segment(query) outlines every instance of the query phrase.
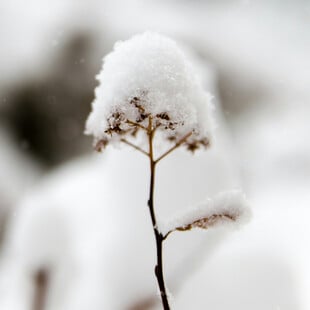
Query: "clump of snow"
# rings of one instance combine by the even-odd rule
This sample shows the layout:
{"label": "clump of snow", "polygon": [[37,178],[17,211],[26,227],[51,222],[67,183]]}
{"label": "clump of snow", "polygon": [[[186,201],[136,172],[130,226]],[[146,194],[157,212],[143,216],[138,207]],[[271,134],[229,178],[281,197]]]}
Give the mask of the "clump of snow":
{"label": "clump of snow", "polygon": [[238,190],[232,190],[219,193],[212,199],[208,198],[196,207],[189,210],[168,222],[163,222],[159,224],[159,229],[164,236],[169,233],[176,230],[182,231],[189,230],[193,228],[197,228],[208,229],[208,228],[224,224],[229,224],[235,226],[240,226],[240,224],[246,223],[250,217],[250,210],[244,194]]}
{"label": "clump of snow", "polygon": [[95,99],[92,105],[92,111],[87,121],[85,133],[94,135],[96,141],[102,140],[107,141],[119,140],[121,135],[133,129],[132,121],[142,126],[147,127],[150,116],[154,121],[154,126],[165,130],[161,130],[168,137],[179,138],[190,132],[195,133],[190,138],[206,142],[209,137],[210,125],[209,112],[211,96],[203,90],[202,85],[185,55],[173,40],[159,34],[151,32],[136,35],[126,41],[116,43],[113,51],[104,58],[103,69],[97,77],[99,84],[95,91]]}
{"label": "clump of snow", "polygon": [[[46,195],[44,189],[40,188],[41,192],[32,198],[31,193],[18,206],[14,215],[9,222],[0,263],[1,274],[0,281],[0,300],[1,308],[14,310],[31,309],[36,290],[35,279],[39,272],[42,271],[46,274],[48,285],[48,296],[47,309],[60,309],[60,303],[62,303],[69,289],[75,269],[75,260],[72,256],[74,252],[74,241],[71,229],[70,224],[64,213],[55,206],[51,199],[45,201]],[[61,282],[61,287],[56,284]],[[66,286],[66,290],[62,289]]]}

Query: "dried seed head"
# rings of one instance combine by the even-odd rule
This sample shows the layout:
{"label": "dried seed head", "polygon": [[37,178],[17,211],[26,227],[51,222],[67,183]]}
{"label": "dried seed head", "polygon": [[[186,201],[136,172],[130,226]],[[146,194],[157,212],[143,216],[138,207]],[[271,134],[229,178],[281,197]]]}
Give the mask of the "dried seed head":
{"label": "dried seed head", "polygon": [[131,135],[136,134],[139,129],[147,128],[150,115],[153,122],[152,126],[162,132],[162,136],[170,141],[174,137],[176,141],[186,134],[192,131],[192,134],[188,140],[186,146],[190,151],[194,151],[200,147],[208,145],[209,137],[210,95],[204,92],[188,60],[173,40],[157,34],[147,32],[115,45],[114,50],[104,58],[104,67],[98,76],[99,84],[95,91],[96,96],[92,106],[92,111],[87,121],[85,133],[94,135],[96,141],[117,142],[127,134]]}
{"label": "dried seed head", "polygon": [[201,218],[193,221],[193,222],[180,226],[175,228],[175,230],[181,231],[185,231],[190,230],[194,228],[207,229],[215,225],[220,221],[226,220],[235,221],[236,217],[227,213],[228,214],[223,213],[225,214],[214,214],[208,217]]}
{"label": "dried seed head", "polygon": [[223,192],[217,195],[212,199],[208,199],[204,201],[197,206],[178,216],[167,223],[163,223],[159,224],[161,232],[164,236],[174,231],[187,231],[195,228],[208,229],[215,226],[227,224],[239,226],[241,224],[247,222],[250,217],[250,212],[249,205],[243,193],[238,190],[233,190],[231,191]]}

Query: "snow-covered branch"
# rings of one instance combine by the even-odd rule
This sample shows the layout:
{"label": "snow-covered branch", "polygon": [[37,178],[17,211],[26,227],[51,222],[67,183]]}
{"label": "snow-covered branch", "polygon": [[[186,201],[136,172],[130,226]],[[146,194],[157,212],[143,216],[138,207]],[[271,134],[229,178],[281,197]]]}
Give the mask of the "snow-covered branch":
{"label": "snow-covered branch", "polygon": [[159,228],[162,234],[166,237],[173,231],[187,231],[193,229],[193,228],[208,229],[212,227],[222,225],[239,226],[249,220],[250,216],[250,211],[249,206],[244,194],[238,190],[233,190],[231,191],[226,191],[218,194],[212,199],[209,198],[202,202],[196,206],[177,216],[172,220],[165,222],[164,221],[159,224]]}
{"label": "snow-covered branch", "polygon": [[192,133],[190,137],[182,144],[192,152],[201,146],[208,147],[210,138],[210,117],[211,95],[204,91],[186,56],[173,40],[156,33],[147,32],[136,36],[126,41],[116,43],[113,51],[104,58],[103,68],[97,77],[99,84],[95,91],[95,99],[92,106],[92,111],[87,121],[86,133],[94,136],[96,145],[99,150],[106,146],[109,142],[116,142],[128,136],[132,138],[138,130],[147,130],[149,117],[153,118],[154,128],[162,133],[163,137],[173,142],[177,141],[187,134]]}

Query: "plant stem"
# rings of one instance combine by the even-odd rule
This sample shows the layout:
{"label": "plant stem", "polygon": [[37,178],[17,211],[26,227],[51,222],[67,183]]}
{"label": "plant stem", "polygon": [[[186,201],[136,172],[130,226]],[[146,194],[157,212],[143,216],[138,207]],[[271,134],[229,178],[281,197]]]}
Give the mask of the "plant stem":
{"label": "plant stem", "polygon": [[147,156],[149,156],[149,153],[146,152],[141,148],[125,139],[121,139],[120,141],[137,150]]}
{"label": "plant stem", "polygon": [[172,147],[163,154],[157,159],[156,158],[155,163],[157,163],[172,152],[173,151],[184,143],[187,139],[188,138],[192,135],[192,132],[190,132],[187,134],[182,138]]}
{"label": "plant stem", "polygon": [[164,238],[162,234],[158,230],[156,218],[154,210],[154,195],[155,175],[155,171],[156,163],[154,159],[153,150],[153,142],[154,132],[152,124],[152,119],[153,118],[149,117],[148,136],[149,148],[150,170],[150,187],[148,204],[151,218],[155,237],[156,241],[157,257],[157,264],[155,267],[155,273],[157,280],[162,302],[163,308],[165,310],[170,310],[163,274],[163,269],[162,250]]}
{"label": "plant stem", "polygon": [[134,122],[130,120],[126,120],[127,123],[135,127],[137,127],[142,129],[146,131],[147,131],[147,128],[138,123]]}
{"label": "plant stem", "polygon": [[46,302],[47,296],[48,284],[49,276],[48,271],[44,269],[40,269],[35,275],[34,280],[34,284],[35,286],[33,303],[32,308],[34,310],[44,310]]}

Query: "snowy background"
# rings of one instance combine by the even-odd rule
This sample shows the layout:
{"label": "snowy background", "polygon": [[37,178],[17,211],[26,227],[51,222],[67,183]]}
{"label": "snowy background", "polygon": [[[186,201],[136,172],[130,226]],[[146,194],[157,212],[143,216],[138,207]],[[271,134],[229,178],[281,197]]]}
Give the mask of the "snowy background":
{"label": "snowy background", "polygon": [[212,197],[221,191],[242,188],[252,206],[253,217],[251,222],[236,232],[218,229],[175,234],[166,242],[165,253],[167,283],[173,297],[172,309],[253,310],[308,310],[310,306],[310,248],[309,206],[310,202],[310,87],[310,2],[305,0],[290,1],[210,0],[139,0],[41,1],[1,0],[0,5],[0,216],[0,310],[38,310],[33,307],[35,275],[43,269],[49,274],[44,310],[127,309],[161,309],[156,302],[156,283],[153,274],[154,258],[154,243],[146,206],[148,182],[147,160],[139,154],[125,148],[121,150],[110,149],[104,154],[93,154],[91,138],[82,135],[96,84],[94,77],[100,69],[102,57],[112,49],[114,42],[146,30],[157,31],[173,38],[190,49],[205,86],[215,97],[217,129],[215,142],[209,150],[193,156],[179,150],[162,162],[157,175],[156,203],[159,217],[165,219],[208,196]]}

